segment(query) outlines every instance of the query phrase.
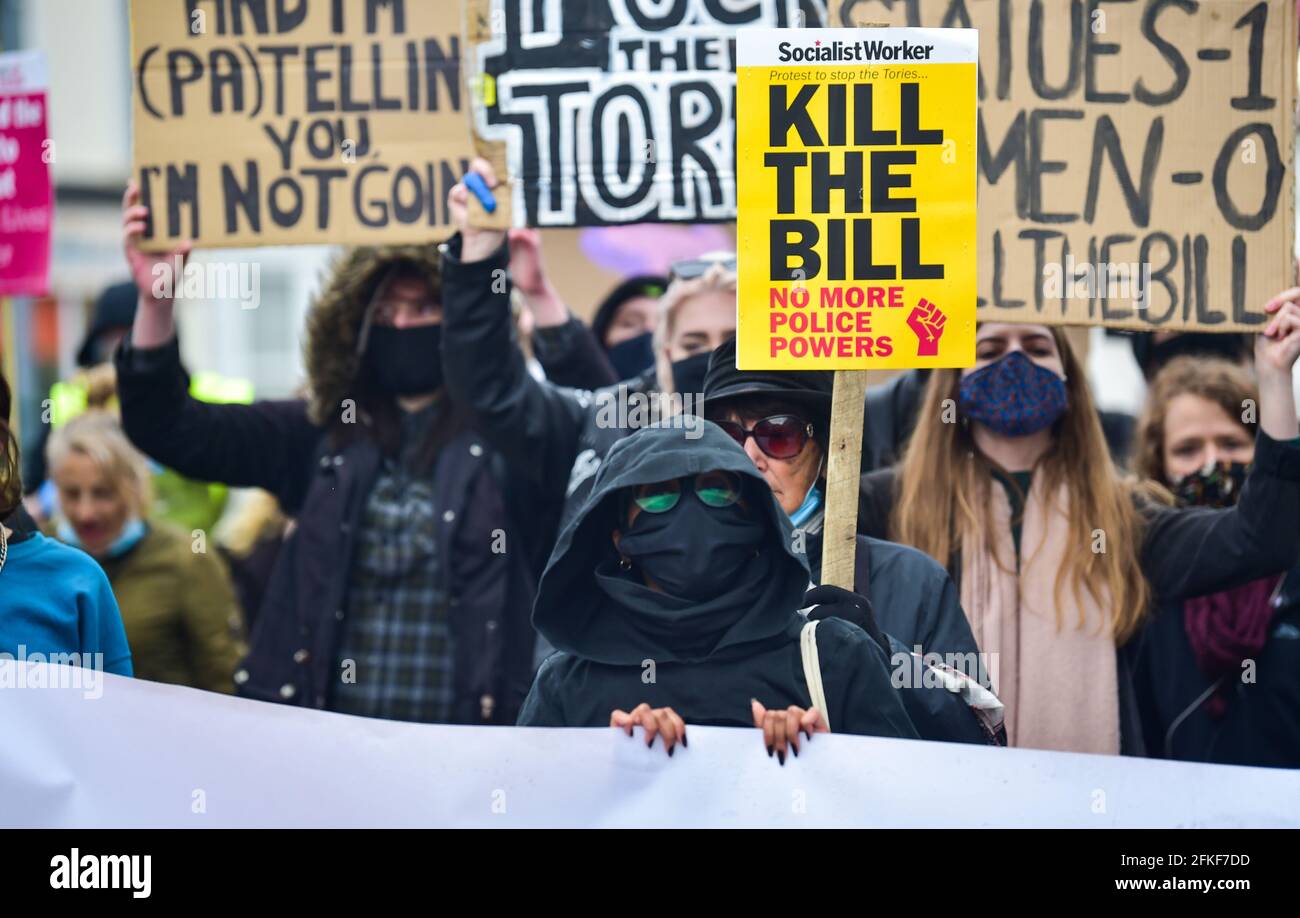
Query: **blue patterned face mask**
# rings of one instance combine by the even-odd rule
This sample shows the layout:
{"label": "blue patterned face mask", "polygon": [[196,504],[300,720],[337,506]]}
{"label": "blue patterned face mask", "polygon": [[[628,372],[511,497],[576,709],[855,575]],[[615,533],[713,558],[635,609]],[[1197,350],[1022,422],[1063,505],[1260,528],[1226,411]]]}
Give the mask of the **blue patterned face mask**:
{"label": "blue patterned face mask", "polygon": [[995,432],[1008,437],[1026,436],[1047,428],[1060,418],[1068,408],[1068,399],[1064,379],[1052,371],[1036,364],[1019,350],[1011,352],[961,380],[959,392],[960,410],[965,417],[983,424]]}
{"label": "blue patterned face mask", "polygon": [[[143,521],[137,517],[132,517],[124,526],[122,532],[106,550],[103,556],[104,560],[112,560],[123,556],[138,544],[148,531]],[[83,548],[75,530],[67,520],[60,520],[57,527],[59,539],[65,543],[79,548]]]}

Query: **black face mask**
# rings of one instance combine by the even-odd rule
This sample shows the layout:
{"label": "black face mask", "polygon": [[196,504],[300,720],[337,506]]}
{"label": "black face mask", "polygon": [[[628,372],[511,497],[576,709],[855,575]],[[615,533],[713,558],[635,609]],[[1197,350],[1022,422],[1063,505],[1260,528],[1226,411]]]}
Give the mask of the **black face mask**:
{"label": "black face mask", "polygon": [[431,393],[441,387],[443,380],[440,345],[441,341],[441,325],[436,324],[416,326],[400,329],[389,326],[373,325],[369,328],[369,335],[363,360],[363,373],[379,392],[393,396],[409,396]]}
{"label": "black face mask", "polygon": [[620,381],[638,376],[654,364],[653,341],[653,332],[647,332],[608,348],[607,356]]}
{"label": "black face mask", "polygon": [[1189,474],[1172,480],[1169,485],[1180,505],[1223,509],[1234,506],[1238,500],[1251,466],[1242,463],[1223,460]]}
{"label": "black face mask", "polygon": [[692,493],[684,493],[676,506],[663,513],[641,512],[620,539],[619,551],[669,595],[683,599],[706,601],[736,588],[737,580],[764,540],[764,527],[739,503],[720,508],[707,507]]}
{"label": "black face mask", "polygon": [[703,393],[705,379],[712,351],[695,354],[671,364],[674,391],[680,395]]}

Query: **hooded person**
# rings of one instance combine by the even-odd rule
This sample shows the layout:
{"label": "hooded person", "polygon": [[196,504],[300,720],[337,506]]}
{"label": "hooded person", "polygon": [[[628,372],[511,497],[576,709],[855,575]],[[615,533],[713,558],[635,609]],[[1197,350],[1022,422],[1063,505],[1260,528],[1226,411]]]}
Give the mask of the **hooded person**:
{"label": "hooded person", "polygon": [[[612,445],[638,428],[669,419],[693,437],[698,431],[698,400],[711,351],[736,332],[734,259],[715,259],[694,277],[677,277],[660,300],[654,343],[655,364],[639,376],[593,392],[576,391],[533,378],[513,337],[510,304],[513,279],[509,241],[505,232],[475,228],[468,219],[471,194],[462,181],[449,191],[448,206],[458,233],[443,246],[445,366],[448,391],[473,413],[486,440],[501,452],[511,473],[541,489],[548,499],[563,501],[565,519],[582,504],[597,469]],[[491,165],[476,159],[471,168],[492,188],[497,184]]]}
{"label": "hooded person", "polygon": [[[769,753],[798,747],[798,733],[822,729],[866,735],[915,738],[917,734],[890,682],[887,657],[877,640],[856,625],[832,616],[810,622],[798,613],[808,582],[807,562],[791,547],[792,526],[764,480],[744,452],[715,425],[705,423],[700,438],[691,441],[671,427],[646,427],[612,447],[580,509],[563,529],[540,584],[532,618],[536,627],[558,650],[541,667],[518,721],[522,726],[645,726],[650,743],[659,732],[670,751],[688,723],[728,726],[764,725]],[[815,647],[815,663],[805,665],[804,641]],[[654,666],[654,679],[645,679],[646,665]]]}
{"label": "hooded person", "polygon": [[[973,679],[987,690],[991,684],[950,576],[934,559],[909,546],[861,535],[857,537],[853,594],[828,586],[809,594],[806,602],[835,603],[838,615],[870,629],[860,618],[869,615],[889,640],[895,687],[901,690],[909,715],[924,739],[996,743],[1001,735],[1000,706],[991,694],[968,682]],[[737,369],[735,339],[715,350],[704,385],[704,415],[740,444],[770,487],[797,532],[793,545],[804,550],[814,584],[821,584],[826,463],[834,374],[827,371],[746,371]]]}
{"label": "hooded person", "polygon": [[[499,462],[442,387],[440,266],[434,245],[351,249],[344,252],[307,315],[305,353],[309,398],[227,405],[201,403],[187,392],[170,303],[143,293],[132,332],[116,357],[124,430],[141,452],[194,478],[268,490],[296,524],[277,557],[246,657],[233,678],[245,696],[361,715],[418,722],[511,723],[531,679],[534,636],[526,618],[543,557],[534,550],[533,523],[548,531],[543,503],[500,474]],[[174,256],[143,253],[138,244],[149,215],[133,185],[124,202],[126,254],[143,291],[156,261]]]}

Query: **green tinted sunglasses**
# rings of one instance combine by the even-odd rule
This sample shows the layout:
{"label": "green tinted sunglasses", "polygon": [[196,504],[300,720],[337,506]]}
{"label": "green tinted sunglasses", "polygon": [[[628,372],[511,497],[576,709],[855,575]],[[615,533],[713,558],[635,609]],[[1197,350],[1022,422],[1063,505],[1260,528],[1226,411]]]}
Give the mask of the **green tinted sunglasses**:
{"label": "green tinted sunglasses", "polygon": [[699,500],[707,506],[717,508],[731,506],[739,500],[741,489],[739,477],[733,473],[725,471],[708,471],[690,477],[636,486],[633,495],[633,502],[642,510],[649,513],[664,513],[674,508],[680,500],[684,483],[693,483],[693,489]]}

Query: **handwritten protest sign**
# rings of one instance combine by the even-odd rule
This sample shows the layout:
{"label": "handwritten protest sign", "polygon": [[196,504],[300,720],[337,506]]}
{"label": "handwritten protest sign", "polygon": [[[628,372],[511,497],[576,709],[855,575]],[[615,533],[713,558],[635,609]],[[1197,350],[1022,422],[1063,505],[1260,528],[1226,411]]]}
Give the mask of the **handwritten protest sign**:
{"label": "handwritten protest sign", "polygon": [[53,158],[47,131],[47,81],[44,57],[37,52],[0,53],[0,295],[42,295],[48,291],[53,195],[49,164]]}
{"label": "handwritten protest sign", "polygon": [[963,366],[973,364],[976,281],[975,143],[977,34],[972,30],[947,29],[797,30],[743,29],[739,39],[737,105],[739,161],[739,264],[737,362],[741,369],[850,369]]}
{"label": "handwritten protest sign", "polygon": [[846,0],[833,6],[836,25],[975,26],[982,33],[979,88],[980,318],[1153,329],[1258,330],[1264,320],[1262,304],[1293,277],[1296,8],[1292,0],[897,0]]}
{"label": "handwritten protest sign", "polygon": [[397,0],[132,0],[135,175],[153,215],[147,245],[162,250],[185,238],[210,246],[330,243],[394,243],[426,241],[449,222],[445,194],[464,172],[472,155],[463,87],[459,4]]}
{"label": "handwritten protest sign", "polygon": [[720,0],[592,0],[582,3],[469,0],[467,27],[472,67],[474,127],[479,149],[510,182],[496,221],[543,226],[583,226],[641,222],[728,221],[735,219],[734,114],[736,30],[742,26],[791,27],[826,23],[826,0],[751,0],[739,3]]}

